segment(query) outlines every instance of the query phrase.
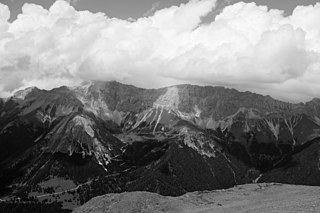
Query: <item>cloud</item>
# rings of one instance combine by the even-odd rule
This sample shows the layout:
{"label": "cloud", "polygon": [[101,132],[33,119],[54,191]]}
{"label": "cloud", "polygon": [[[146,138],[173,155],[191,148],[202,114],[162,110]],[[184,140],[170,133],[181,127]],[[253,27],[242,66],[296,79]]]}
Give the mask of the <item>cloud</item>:
{"label": "cloud", "polygon": [[64,0],[67,2],[71,5],[75,6],[76,5],[77,5],[80,0]]}
{"label": "cloud", "polygon": [[282,10],[269,10],[264,6],[258,6],[254,3],[245,3],[241,2],[227,6],[211,23],[202,23],[201,19],[214,10],[216,1],[212,0],[192,0],[185,4],[155,11],[154,14],[131,21],[107,17],[108,14],[77,11],[65,1],[58,0],[47,10],[38,5],[24,4],[22,12],[12,24],[7,21],[10,14],[7,6],[0,4],[0,95],[7,95],[18,89],[29,86],[39,86],[46,89],[65,84],[74,85],[84,80],[115,80],[144,87],[159,87],[183,82],[206,85],[220,85],[272,95],[277,98],[297,102],[320,96],[320,3],[313,6],[298,6],[291,16],[285,17]]}
{"label": "cloud", "polygon": [[154,3],[153,3],[151,7],[148,11],[143,14],[143,16],[149,16],[153,14],[160,5],[162,3],[159,1]]}

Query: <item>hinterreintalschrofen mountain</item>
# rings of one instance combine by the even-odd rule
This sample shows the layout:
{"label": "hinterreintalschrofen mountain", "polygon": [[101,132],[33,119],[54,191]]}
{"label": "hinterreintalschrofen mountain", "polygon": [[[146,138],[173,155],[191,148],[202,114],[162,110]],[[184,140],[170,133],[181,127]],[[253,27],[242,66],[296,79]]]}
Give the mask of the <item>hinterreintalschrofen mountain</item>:
{"label": "hinterreintalschrofen mountain", "polygon": [[267,96],[220,87],[181,85],[157,89],[144,89],[115,82],[90,82],[74,88],[62,87],[48,91],[32,88],[17,92],[12,98],[0,100],[0,188],[2,200],[17,199],[21,201],[36,200],[47,203],[62,202],[63,208],[72,209],[98,195],[128,191],[147,191],[165,195],[178,196],[187,192],[228,188],[236,185],[255,182],[274,182],[307,185],[320,185],[320,99],[314,99],[304,104],[293,104],[279,101]]}

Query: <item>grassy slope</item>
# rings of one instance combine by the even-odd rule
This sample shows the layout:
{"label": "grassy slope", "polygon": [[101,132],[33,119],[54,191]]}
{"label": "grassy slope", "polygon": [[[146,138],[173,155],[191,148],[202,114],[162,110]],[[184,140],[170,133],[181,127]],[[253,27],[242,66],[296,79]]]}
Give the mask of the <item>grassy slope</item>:
{"label": "grassy slope", "polygon": [[239,213],[250,212],[264,213],[275,212],[320,212],[320,187],[303,186],[276,184],[271,183],[267,184],[250,184],[237,186],[226,190],[219,190],[208,192],[198,192],[188,193],[179,197],[165,197],[157,194],[145,192],[135,192],[116,194],[110,194],[94,198],[84,205],[74,210],[73,213],[118,212],[196,212],[200,212],[204,213],[208,212],[235,212]]}

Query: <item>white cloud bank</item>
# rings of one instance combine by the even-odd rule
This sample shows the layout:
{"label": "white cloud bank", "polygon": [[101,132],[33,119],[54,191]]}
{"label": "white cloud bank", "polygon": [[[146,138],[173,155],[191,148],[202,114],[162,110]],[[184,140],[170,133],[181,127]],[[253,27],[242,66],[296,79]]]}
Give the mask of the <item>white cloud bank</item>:
{"label": "white cloud bank", "polygon": [[36,86],[46,89],[65,84],[71,85],[87,80],[114,80],[146,87],[156,87],[183,82],[198,84],[223,85],[257,92],[292,101],[305,101],[313,97],[320,97],[320,2],[314,6],[298,6],[290,17],[284,17],[283,11],[269,10],[264,6],[258,6],[254,3],[237,3],[226,7],[212,23],[202,24],[201,19],[214,9],[215,0],[192,0],[188,3],[156,11],[154,15],[133,21],[122,20],[108,17],[102,13],[91,13],[87,11],[77,11],[65,1],[57,0],[48,11],[37,5],[25,3],[22,12],[12,24],[8,22],[10,14],[8,7],[0,3],[0,95],[5,96],[17,89],[29,86]]}

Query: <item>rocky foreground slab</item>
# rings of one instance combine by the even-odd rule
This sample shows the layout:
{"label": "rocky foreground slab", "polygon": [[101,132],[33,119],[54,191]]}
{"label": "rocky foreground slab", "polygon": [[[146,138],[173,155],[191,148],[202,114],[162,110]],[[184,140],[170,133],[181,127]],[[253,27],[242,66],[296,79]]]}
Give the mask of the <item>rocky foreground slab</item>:
{"label": "rocky foreground slab", "polygon": [[257,212],[261,213],[265,212],[269,213],[276,212],[320,212],[320,187],[292,185],[270,183],[264,184],[249,184],[237,186],[226,190],[222,190],[198,192],[188,193],[179,197],[162,196],[154,193],[144,192],[128,192],[117,194],[109,194],[93,198],[87,203],[73,211],[75,213],[97,213],[132,212],[196,212],[225,212],[235,212],[239,213],[244,212]]}

